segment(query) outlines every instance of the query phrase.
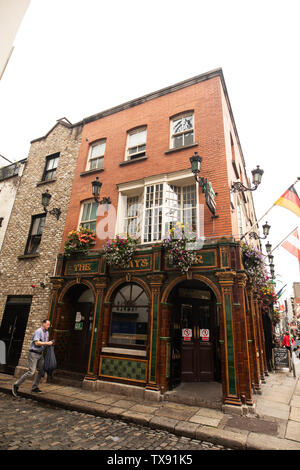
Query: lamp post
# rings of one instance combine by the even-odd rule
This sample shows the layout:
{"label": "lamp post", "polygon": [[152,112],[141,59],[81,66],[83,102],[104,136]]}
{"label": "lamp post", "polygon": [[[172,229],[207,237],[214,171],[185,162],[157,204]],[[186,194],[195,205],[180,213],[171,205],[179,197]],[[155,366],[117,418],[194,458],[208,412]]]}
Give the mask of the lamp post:
{"label": "lamp post", "polygon": [[61,209],[59,208],[54,208],[50,210],[47,209],[48,205],[49,207],[50,200],[52,196],[49,192],[48,188],[45,193],[42,194],[42,203],[44,210],[46,214],[48,213],[54,216],[59,220],[59,218],[61,214]]}
{"label": "lamp post", "polygon": [[255,191],[257,188],[261,183],[262,176],[264,172],[258,165],[257,168],[253,170],[252,171],[252,184],[255,186],[251,188],[246,187],[244,184],[239,181],[233,183],[231,187],[231,192],[235,193],[236,192]]}
{"label": "lamp post", "polygon": [[100,182],[97,176],[96,179],[91,183],[92,185],[92,193],[97,204],[104,204],[106,205],[106,209],[109,204],[111,204],[111,200],[110,197],[104,197],[100,200],[99,198],[102,185],[102,182]]}

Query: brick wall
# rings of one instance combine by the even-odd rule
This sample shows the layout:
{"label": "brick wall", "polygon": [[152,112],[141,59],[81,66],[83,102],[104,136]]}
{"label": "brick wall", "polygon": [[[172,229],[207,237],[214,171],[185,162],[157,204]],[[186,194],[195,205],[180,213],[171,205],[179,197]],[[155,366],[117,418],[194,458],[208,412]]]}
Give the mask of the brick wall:
{"label": "brick wall", "polygon": [[[26,362],[28,349],[33,332],[40,326],[42,320],[48,316],[48,312],[50,292],[49,276],[53,275],[57,255],[60,247],[71,191],[72,184],[81,138],[81,127],[72,127],[59,122],[45,137],[32,142],[28,157],[5,236],[0,257],[0,269],[2,273],[0,279],[1,292],[0,305],[0,322],[5,308],[7,296],[24,295],[32,295],[32,302],[19,365],[24,366]],[[41,204],[41,195],[47,188],[52,195],[49,208],[60,207],[62,211],[59,221],[54,216],[47,214],[38,257],[25,259],[18,259],[19,254],[23,256],[30,227],[32,215],[43,213],[43,208]],[[41,181],[45,164],[45,157],[60,151],[60,156],[56,174],[56,180],[45,184],[37,185]],[[47,284],[46,288],[40,287],[40,281]]]}
{"label": "brick wall", "polygon": [[[229,180],[226,150],[224,135],[224,119],[220,77],[218,76],[163,95],[147,101],[140,100],[140,104],[126,107],[118,112],[109,113],[100,118],[87,123],[83,128],[83,137],[76,169],[70,204],[61,249],[69,231],[76,228],[79,222],[80,202],[91,197],[91,183],[97,175],[102,183],[101,196],[110,196],[113,206],[118,208],[118,193],[117,184],[155,175],[173,172],[190,168],[189,158],[196,150],[203,158],[202,167],[200,176],[207,177],[212,184],[214,191],[218,193],[216,198],[218,218],[213,220],[207,207],[205,205],[205,237],[217,237],[237,232],[236,227],[236,220],[232,217],[229,194]],[[194,109],[194,127],[195,135],[194,139],[198,146],[170,153],[164,153],[169,150],[170,132],[170,118],[176,114]],[[147,137],[146,154],[149,159],[120,166],[125,157],[127,130],[147,124]],[[104,159],[104,171],[82,175],[86,168],[90,144],[102,138],[106,138],[106,149]],[[98,240],[94,249],[99,249],[102,241]],[[200,203],[204,203],[204,195],[200,192]]]}

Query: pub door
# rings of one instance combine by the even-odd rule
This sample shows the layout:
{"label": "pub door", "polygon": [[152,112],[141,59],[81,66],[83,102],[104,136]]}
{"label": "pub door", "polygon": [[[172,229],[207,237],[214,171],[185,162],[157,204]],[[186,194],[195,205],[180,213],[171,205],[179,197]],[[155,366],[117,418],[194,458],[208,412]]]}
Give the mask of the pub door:
{"label": "pub door", "polygon": [[22,349],[31,303],[31,297],[8,297],[0,328],[0,340],[5,343],[6,357],[6,365],[0,365],[0,371],[10,374],[14,374],[15,368],[18,364]]}
{"label": "pub door", "polygon": [[198,301],[187,304],[181,304],[181,327],[182,335],[181,340],[182,344],[181,349],[181,382],[190,382],[211,381],[215,380],[215,330],[214,317],[211,303],[205,305],[204,302]]}
{"label": "pub door", "polygon": [[85,373],[88,366],[89,354],[92,330],[94,303],[88,302],[78,303],[73,306],[70,327],[70,339],[63,366],[62,368],[68,370],[80,373]]}

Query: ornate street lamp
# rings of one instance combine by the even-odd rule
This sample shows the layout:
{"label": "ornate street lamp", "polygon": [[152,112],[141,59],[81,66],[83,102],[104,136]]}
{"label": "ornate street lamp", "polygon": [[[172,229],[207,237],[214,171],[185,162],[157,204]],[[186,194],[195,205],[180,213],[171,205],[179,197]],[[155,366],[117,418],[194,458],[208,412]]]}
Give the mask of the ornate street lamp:
{"label": "ornate street lamp", "polygon": [[54,208],[50,210],[47,209],[48,205],[49,207],[50,200],[52,196],[49,192],[48,188],[45,193],[42,194],[42,203],[44,210],[46,214],[48,213],[54,216],[59,220],[59,218],[61,214],[61,209],[59,208]]}
{"label": "ornate street lamp", "polygon": [[268,255],[269,263],[272,264],[273,262],[274,256],[270,254]]}
{"label": "ornate street lamp", "polygon": [[263,231],[264,237],[259,237],[256,232],[253,232],[249,233],[249,238],[253,238],[257,240],[260,239],[266,239],[269,234],[269,233],[271,226],[266,222],[263,226]]}
{"label": "ornate street lamp", "polygon": [[269,242],[267,244],[266,242],[265,248],[266,246],[266,250],[268,254],[271,254],[272,246]]}
{"label": "ornate street lamp", "polygon": [[257,189],[261,182],[262,176],[264,172],[258,165],[257,168],[253,170],[252,171],[252,183],[255,187],[249,188],[244,185],[239,181],[233,183],[231,187],[231,192],[238,192],[253,191]]}
{"label": "ornate street lamp", "polygon": [[106,206],[110,204],[111,204],[111,202],[110,197],[104,197],[100,200],[99,198],[102,185],[102,182],[99,181],[98,177],[96,177],[96,180],[92,181],[92,193],[97,204],[105,204]]}
{"label": "ornate street lamp", "polygon": [[198,175],[201,169],[202,157],[198,155],[198,152],[194,152],[194,154],[190,159],[191,166],[191,170],[194,175],[195,179],[200,185],[203,188],[205,180],[206,179],[202,177],[198,177]]}

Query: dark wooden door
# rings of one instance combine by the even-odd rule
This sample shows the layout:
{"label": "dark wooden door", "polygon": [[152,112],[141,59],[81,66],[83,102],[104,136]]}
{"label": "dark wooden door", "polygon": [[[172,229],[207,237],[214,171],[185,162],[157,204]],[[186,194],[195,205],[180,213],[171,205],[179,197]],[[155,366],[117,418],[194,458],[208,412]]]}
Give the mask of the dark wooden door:
{"label": "dark wooden door", "polygon": [[30,303],[22,304],[23,303],[13,304],[14,303],[6,305],[0,329],[0,339],[5,343],[6,355],[6,364],[1,366],[0,367],[2,371],[10,374],[14,373],[15,368],[18,364],[22,349],[30,308]]}
{"label": "dark wooden door", "polygon": [[62,368],[72,371],[85,373],[87,369],[88,363],[90,346],[93,318],[93,314],[94,304],[87,302],[85,303],[81,303],[75,304],[72,316],[71,331],[69,346],[65,356],[65,360]]}
{"label": "dark wooden door", "polygon": [[[215,331],[211,303],[192,302],[189,304],[183,304],[181,307],[181,321],[182,331],[188,329],[191,333],[190,341],[186,341],[182,335],[181,367],[181,382],[191,382],[210,381],[214,380],[214,358],[215,354],[214,349]],[[205,333],[204,329],[210,336],[201,336],[201,333]]]}

